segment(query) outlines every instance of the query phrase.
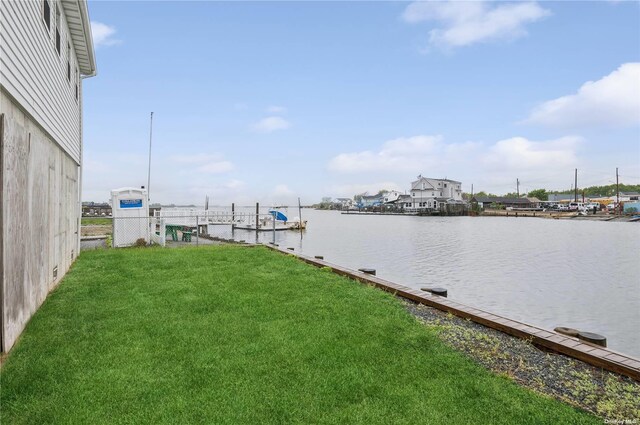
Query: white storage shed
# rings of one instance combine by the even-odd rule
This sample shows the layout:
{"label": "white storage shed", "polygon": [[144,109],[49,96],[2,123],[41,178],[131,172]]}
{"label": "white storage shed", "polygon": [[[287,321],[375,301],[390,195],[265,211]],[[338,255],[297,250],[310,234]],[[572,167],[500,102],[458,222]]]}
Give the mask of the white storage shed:
{"label": "white storage shed", "polygon": [[143,239],[149,244],[150,238],[150,221],[148,205],[148,194],[146,189],[128,187],[122,188],[111,190],[111,197],[113,221],[113,247],[124,247],[134,245],[138,239]]}

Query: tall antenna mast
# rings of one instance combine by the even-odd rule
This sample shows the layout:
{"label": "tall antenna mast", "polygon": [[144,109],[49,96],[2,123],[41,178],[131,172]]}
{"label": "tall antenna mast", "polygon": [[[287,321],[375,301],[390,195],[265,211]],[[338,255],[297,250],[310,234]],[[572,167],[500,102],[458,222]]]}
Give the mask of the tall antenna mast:
{"label": "tall antenna mast", "polygon": [[148,180],[147,187],[148,199],[150,199],[150,181],[151,159],[151,154],[152,140],[153,118],[153,112],[151,112],[150,115],[150,127],[149,146],[149,150],[148,171]]}

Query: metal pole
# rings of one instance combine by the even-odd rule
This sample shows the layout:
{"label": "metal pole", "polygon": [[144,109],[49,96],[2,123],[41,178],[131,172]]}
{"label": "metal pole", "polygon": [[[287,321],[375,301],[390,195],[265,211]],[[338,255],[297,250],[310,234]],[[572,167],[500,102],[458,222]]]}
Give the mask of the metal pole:
{"label": "metal pole", "polygon": [[299,196],[298,198],[299,216],[299,221],[300,233],[302,234],[303,227],[303,223],[301,211],[301,204]]}
{"label": "metal pole", "polygon": [[199,218],[197,214],[196,216],[196,244],[198,247],[199,243]]}
{"label": "metal pole", "polygon": [[278,213],[274,213],[273,216],[272,220],[273,230],[273,245],[275,245],[276,239],[276,214]]}
{"label": "metal pole", "polygon": [[258,235],[259,221],[259,203],[256,203],[256,239]]}
{"label": "metal pole", "polygon": [[232,234],[235,227],[235,205],[236,204],[232,203],[231,210],[231,224]]}
{"label": "metal pole", "polygon": [[614,212],[615,214],[619,214],[620,210],[619,195],[619,182],[618,167],[616,167],[616,205],[614,209]]}
{"label": "metal pole", "polygon": [[577,167],[575,170],[575,175],[574,180],[575,178],[574,189],[574,202],[577,202]]}
{"label": "metal pole", "polygon": [[152,139],[153,117],[153,112],[151,112],[150,115],[150,127],[149,146],[149,150],[148,171],[148,181],[147,186],[148,200],[150,200],[150,180],[151,158]]}

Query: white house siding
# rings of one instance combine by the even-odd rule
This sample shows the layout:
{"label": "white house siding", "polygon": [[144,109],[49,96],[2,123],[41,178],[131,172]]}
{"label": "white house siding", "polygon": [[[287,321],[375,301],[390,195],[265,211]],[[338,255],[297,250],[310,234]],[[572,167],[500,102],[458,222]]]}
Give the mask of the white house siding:
{"label": "white house siding", "polygon": [[[0,84],[16,101],[51,137],[79,165],[81,160],[80,112],[81,80],[77,82],[80,93],[76,101],[75,86],[78,75],[75,71],[78,67],[74,47],[70,37],[63,8],[60,2],[51,0],[51,28],[47,29],[42,17],[43,11],[43,2],[30,0],[1,0],[0,5]],[[60,9],[61,52],[59,56],[55,44],[56,8]],[[67,42],[71,48],[71,82],[67,78]]]}
{"label": "white house siding", "polygon": [[[48,30],[42,19],[43,2],[30,0],[0,0],[0,332],[0,350],[6,352],[12,347],[30,318],[65,274],[78,254],[79,248],[81,151],[81,109],[82,89],[77,70],[84,69],[84,74],[93,75],[95,71],[90,34],[76,28],[81,27],[88,31],[86,4],[65,0],[65,7],[71,10],[70,18],[75,35],[70,38],[63,6],[57,1],[50,0],[52,27]],[[61,48],[58,56],[55,42],[56,10],[59,6]],[[67,42],[70,46],[71,82],[67,78]],[[75,46],[82,50],[82,67],[78,66]],[[78,96],[76,100],[76,81],[78,85]]]}
{"label": "white house siding", "polygon": [[[425,178],[420,176],[416,181],[412,182],[411,187],[411,193],[414,204],[414,208],[432,208],[429,203],[433,204],[434,198],[443,198],[452,199],[460,201],[462,200],[461,182],[445,179],[439,179]],[[423,205],[419,206],[421,202]]]}

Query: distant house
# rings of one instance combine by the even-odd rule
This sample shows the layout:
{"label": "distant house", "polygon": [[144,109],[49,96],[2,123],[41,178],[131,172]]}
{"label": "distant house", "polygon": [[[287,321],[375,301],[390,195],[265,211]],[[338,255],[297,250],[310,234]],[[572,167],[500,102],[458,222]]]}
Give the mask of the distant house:
{"label": "distant house", "polygon": [[574,201],[574,194],[548,194],[548,202],[551,203],[570,202]]}
{"label": "distant house", "polygon": [[354,204],[353,200],[349,198],[336,198],[334,202],[338,207],[339,209],[343,210],[347,210],[351,208],[353,208]]}
{"label": "distant house", "polygon": [[367,208],[381,205],[383,201],[382,197],[378,195],[363,195],[360,202],[360,206],[363,208]]}
{"label": "distant house", "polygon": [[519,198],[501,197],[473,197],[471,201],[478,204],[478,206],[482,209],[490,208],[494,206],[501,208],[538,208],[541,201],[536,198],[527,198],[523,197]]}
{"label": "distant house", "polygon": [[462,195],[461,182],[447,179],[442,179],[426,178],[419,175],[417,180],[411,183],[411,191],[410,189],[411,202],[405,201],[405,209],[412,209],[416,210],[427,209],[438,209],[444,203],[463,203]]}
{"label": "distant house", "polygon": [[398,191],[392,190],[392,191],[385,193],[383,197],[383,203],[386,204],[395,204],[398,199],[402,194]]}
{"label": "distant house", "polygon": [[0,351],[9,351],[32,316],[60,281],[79,254],[82,174],[82,79],[96,75],[96,66],[86,0],[4,1],[0,2],[1,27],[0,36],[0,303]]}
{"label": "distant house", "polygon": [[412,198],[410,194],[403,194],[398,197],[398,198],[395,203],[396,207],[403,209],[407,209],[412,208]]}
{"label": "distant house", "polygon": [[[635,201],[639,201],[640,199],[640,193],[634,192],[620,192],[619,195],[619,200],[622,202]],[[613,202],[618,197],[614,196],[610,198]]]}
{"label": "distant house", "polygon": [[112,207],[107,203],[103,203],[87,202],[82,204],[82,216],[112,216]]}
{"label": "distant house", "polygon": [[541,200],[535,197],[527,197],[526,199],[530,202],[531,208],[540,208],[543,203]]}

